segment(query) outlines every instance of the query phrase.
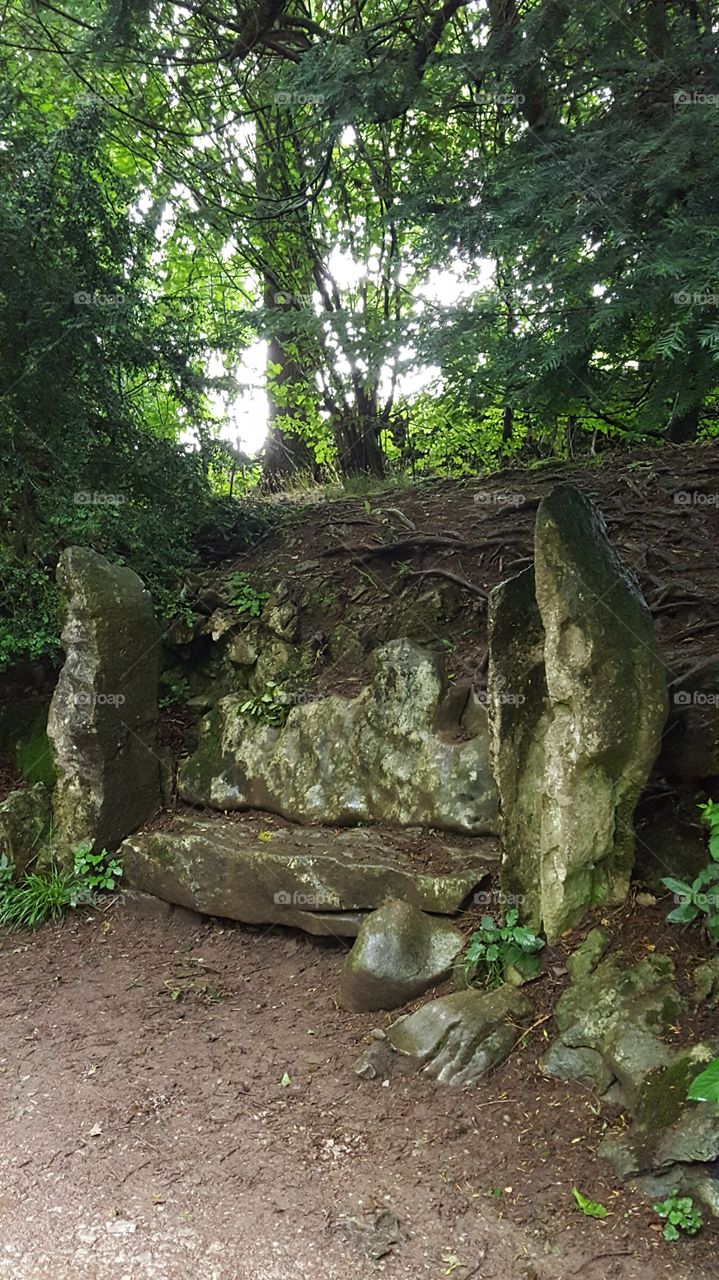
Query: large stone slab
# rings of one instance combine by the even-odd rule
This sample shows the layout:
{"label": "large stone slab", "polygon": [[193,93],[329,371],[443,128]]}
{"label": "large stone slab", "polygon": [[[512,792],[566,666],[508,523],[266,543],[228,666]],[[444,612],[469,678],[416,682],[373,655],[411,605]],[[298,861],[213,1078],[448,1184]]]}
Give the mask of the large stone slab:
{"label": "large stone slab", "polygon": [[494,844],[488,853],[482,841],[471,842],[474,847],[438,847],[439,870],[418,870],[409,855],[385,833],[354,829],[334,831],[295,828],[265,833],[265,839],[250,835],[231,819],[191,817],[175,818],[168,826],[130,836],[121,849],[127,884],[173,903],[208,914],[255,924],[284,924],[318,934],[356,936],[365,914],[381,906],[388,898],[398,898],[431,913],[444,914],[455,912],[492,867]]}
{"label": "large stone slab", "polygon": [[626,895],[634,856],[633,811],[656,758],[667,713],[666,677],[650,615],[637,586],[610,545],[602,517],[588,499],[572,486],[559,486],[539,506],[535,532],[534,605],[530,572],[495,589],[490,600],[489,700],[492,747],[503,818],[503,880],[508,891],[525,896],[524,914],[553,941],[595,904],[621,902]]}
{"label": "large stone slab", "polygon": [[354,700],[335,695],[294,707],[282,728],[273,728],[242,712],[243,697],[225,697],[202,722],[198,751],[181,766],[177,783],[182,799],[226,810],[260,807],[302,823],[417,825],[472,834],[492,833],[498,829],[498,799],[489,759],[489,737],[487,727],[466,742],[440,728],[447,686],[440,657],[404,641],[393,641],[375,652],[373,681]]}
{"label": "large stone slab", "polygon": [[57,575],[67,603],[62,639],[66,657],[52,701],[47,733],[53,747],[57,780],[54,795],[54,839],[61,849],[89,838],[96,847],[113,847],[154,813],[160,802],[160,771],[157,752],[158,696],[160,636],[150,596],[139,577],[131,569],[113,564],[89,548],[71,547],[62,552]]}
{"label": "large stone slab", "polygon": [[530,1017],[532,1005],[515,988],[504,985],[493,991],[466,990],[428,1002],[414,1013],[402,1017],[389,1028],[387,1035],[392,1047],[398,1052],[411,1058],[424,1073],[441,1083],[455,1086],[472,1085],[507,1057],[521,1036],[521,1027]]}
{"label": "large stone slab", "polygon": [[365,918],[354,945],[345,960],[340,985],[340,1003],[344,1008],[355,1011],[397,1008],[413,999],[449,972],[464,943],[464,936],[449,921],[430,916],[408,902],[397,899],[388,902]]}

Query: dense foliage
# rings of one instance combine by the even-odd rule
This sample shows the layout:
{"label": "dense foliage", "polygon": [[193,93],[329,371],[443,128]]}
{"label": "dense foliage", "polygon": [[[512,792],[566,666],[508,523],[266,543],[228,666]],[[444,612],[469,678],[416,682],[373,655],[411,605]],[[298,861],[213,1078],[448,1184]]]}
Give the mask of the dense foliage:
{"label": "dense foliage", "polygon": [[188,561],[236,462],[217,452],[210,368],[224,367],[226,392],[245,348],[264,339],[271,428],[264,457],[267,484],[284,472],[472,471],[511,456],[526,459],[716,433],[719,296],[714,249],[719,196],[717,19],[709,0],[644,0],[622,11],[592,0],[578,9],[561,0],[366,0],[256,0],[241,9],[229,0],[197,5],[164,0],[6,0],[0,34],[0,221],[4,250],[0,273],[0,575],[11,622],[0,637],[0,662],[47,650],[55,637],[50,575],[58,544],[86,539],[133,563],[170,604],[178,565]]}

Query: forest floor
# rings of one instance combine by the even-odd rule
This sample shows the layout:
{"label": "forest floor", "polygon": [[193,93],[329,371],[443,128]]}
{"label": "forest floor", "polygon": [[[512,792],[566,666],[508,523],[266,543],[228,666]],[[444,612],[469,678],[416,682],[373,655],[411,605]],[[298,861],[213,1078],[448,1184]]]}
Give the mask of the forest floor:
{"label": "forest floor", "polygon": [[[137,914],[116,901],[89,919],[77,913],[61,926],[46,926],[33,936],[0,935],[0,1277],[4,1280],[362,1280],[383,1275],[388,1280],[567,1280],[578,1275],[587,1280],[708,1280],[716,1275],[717,1225],[708,1224],[697,1238],[667,1245],[651,1206],[619,1183],[595,1153],[606,1124],[589,1092],[542,1078],[537,1065],[550,1033],[549,1011],[563,983],[561,954],[552,955],[548,977],[534,985],[535,1026],[500,1069],[470,1091],[448,1089],[395,1069],[388,1082],[359,1079],[352,1067],[372,1028],[386,1026],[396,1014],[347,1014],[335,1004],[339,972],[348,942],[315,939],[276,927],[262,929],[203,922],[187,913],[160,920]],[[605,921],[631,959],[657,947],[681,957],[661,909],[632,906]],[[586,1218],[573,1203],[573,1186],[609,1209],[605,1220]],[[681,959],[691,962],[689,935],[682,935]]]}

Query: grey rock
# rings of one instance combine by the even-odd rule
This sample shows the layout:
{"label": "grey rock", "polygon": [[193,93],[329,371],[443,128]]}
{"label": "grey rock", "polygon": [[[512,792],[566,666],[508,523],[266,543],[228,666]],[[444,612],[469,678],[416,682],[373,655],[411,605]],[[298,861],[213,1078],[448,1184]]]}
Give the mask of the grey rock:
{"label": "grey rock", "polygon": [[637,587],[611,547],[602,518],[590,501],[572,486],[558,486],[540,505],[536,521],[534,575],[529,571],[495,589],[490,600],[489,700],[494,759],[503,815],[504,881],[507,890],[524,894],[524,914],[554,942],[565,928],[576,924],[592,904],[621,902],[626,897],[634,855],[633,810],[657,755],[667,712],[666,679],[649,612]]}
{"label": "grey rock", "polygon": [[317,934],[356,936],[367,911],[376,909],[390,897],[401,898],[433,913],[452,914],[491,868],[494,849],[487,851],[479,840],[472,850],[445,845],[442,851],[444,866],[441,875],[415,871],[410,858],[385,835],[356,828],[337,832],[314,829],[296,829],[273,832],[269,841],[250,838],[235,822],[221,818],[180,817],[162,829],[142,832],[126,840],[121,850],[128,885],[206,914],[252,923],[279,923]]}
{"label": "grey rock", "polygon": [[712,1005],[716,1004],[719,999],[719,955],[698,966],[694,972],[694,983],[693,998],[697,1005],[709,999]]}
{"label": "grey rock", "polygon": [[[446,687],[440,657],[401,640],[383,646],[375,655],[375,677],[354,700],[334,695],[293,707],[283,728],[272,728],[242,712],[242,697],[225,697],[202,723],[198,749],[181,767],[177,784],[182,798],[222,809],[263,808],[299,822],[337,824],[382,823],[405,826],[419,825],[472,834],[492,833],[497,827],[497,792],[490,768],[488,735],[480,734],[466,742],[448,741],[435,728]],[[260,683],[259,669],[269,649],[263,646],[252,679]]]}
{"label": "grey rock", "polygon": [[389,1042],[385,1039],[363,1047],[354,1065],[354,1073],[364,1080],[388,1079],[394,1064],[394,1054]]}
{"label": "grey rock", "polygon": [[51,827],[51,801],[49,789],[42,782],[33,786],[11,792],[0,804],[0,854],[4,854],[15,869],[16,877],[20,877],[41,852],[49,836]]}
{"label": "grey rock", "polygon": [[609,945],[609,938],[600,928],[593,928],[572,955],[567,959],[567,969],[572,980],[575,984],[581,982],[593,972],[603,957]]}
{"label": "grey rock", "polygon": [[560,1039],[552,1045],[542,1060],[542,1069],[545,1075],[568,1081],[576,1081],[599,1095],[605,1095],[615,1080],[614,1074],[598,1050],[584,1046],[572,1047]]}
{"label": "grey rock", "polygon": [[[555,1009],[555,1020],[560,1034],[542,1060],[544,1074],[573,1079],[572,1068],[576,1066],[579,1080],[588,1085],[593,1071],[597,1093],[603,1093],[614,1078],[618,1079],[629,1105],[634,1105],[646,1076],[670,1063],[673,1051],[658,1038],[668,1032],[680,1009],[680,997],[673,980],[673,965],[667,957],[654,954],[627,970],[615,956],[604,960],[591,972],[572,984],[560,998]],[[603,1062],[601,1068],[594,1054]]]}
{"label": "grey rock", "polygon": [[361,1253],[372,1262],[376,1262],[386,1256],[400,1240],[398,1219],[391,1209],[383,1208],[368,1211],[360,1215],[344,1216],[339,1220],[338,1228]]}
{"label": "grey rock", "polygon": [[250,668],[254,666],[259,656],[259,641],[256,627],[250,626],[232,637],[228,646],[227,655],[230,661],[237,666]]}
{"label": "grey rock", "polygon": [[424,1073],[442,1083],[455,1086],[474,1085],[487,1071],[504,1061],[518,1040],[517,1022],[527,1021],[531,1013],[531,1004],[518,990],[506,984],[491,992],[472,990],[463,991],[431,1001],[412,1014],[400,1018],[388,1029],[388,1038],[395,1051],[411,1058]]}
{"label": "grey rock", "polygon": [[489,596],[488,619],[490,641],[488,675],[488,712],[493,770],[500,797],[502,843],[504,852],[501,876],[504,891],[522,904],[522,915],[538,927],[544,912],[538,863],[541,835],[545,759],[544,742],[551,716],[544,665],[544,631],[536,602],[534,570],[530,568],[495,588]]}
{"label": "grey rock", "polygon": [[431,917],[406,901],[391,900],[369,915],[362,924],[355,943],[345,960],[340,985],[340,1005],[353,1011],[396,1008],[416,997],[449,972],[464,943],[463,935],[446,920]]}
{"label": "grey rock", "polygon": [[53,746],[57,779],[53,800],[54,837],[61,849],[88,839],[98,848],[112,848],[156,811],[160,802],[160,770],[157,755],[158,701],[160,637],[150,597],[138,576],[126,567],[114,565],[87,547],[69,547],[61,554],[57,578],[66,599],[66,614],[62,637],[66,657],[49,711],[48,736]]}

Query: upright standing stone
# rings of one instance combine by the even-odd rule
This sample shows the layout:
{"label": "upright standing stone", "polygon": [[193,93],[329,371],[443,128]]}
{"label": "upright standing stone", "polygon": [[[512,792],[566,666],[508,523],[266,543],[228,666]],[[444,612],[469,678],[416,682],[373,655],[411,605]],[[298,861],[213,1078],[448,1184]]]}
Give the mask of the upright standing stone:
{"label": "upright standing stone", "polygon": [[666,679],[649,612],[637,586],[609,544],[603,519],[590,501],[572,486],[559,486],[540,505],[535,529],[534,609],[528,573],[498,588],[491,597],[489,691],[494,757],[502,808],[505,887],[525,895],[525,914],[553,940],[594,904],[621,902],[627,893],[634,853],[633,812],[657,754],[667,713]]}
{"label": "upright standing stone", "polygon": [[531,567],[491,591],[489,602],[489,633],[491,637],[488,682],[490,696],[488,708],[492,742],[493,769],[500,796],[503,851],[502,878],[504,891],[520,906],[522,916],[539,923],[542,913],[537,858],[541,835],[542,809],[542,787],[529,785],[529,780],[544,778],[544,741],[550,716],[544,665],[544,631],[536,602],[534,572]]}
{"label": "upright standing stone", "polygon": [[89,548],[73,547],[64,550],[58,568],[58,581],[66,597],[66,616],[62,637],[66,658],[50,708],[48,734],[54,750],[57,781],[54,796],[54,837],[61,850],[88,838],[97,847],[113,847],[154,813],[160,802],[160,774],[157,746],[160,633],[154,617],[152,601],[140,578],[131,569],[113,564]]}

